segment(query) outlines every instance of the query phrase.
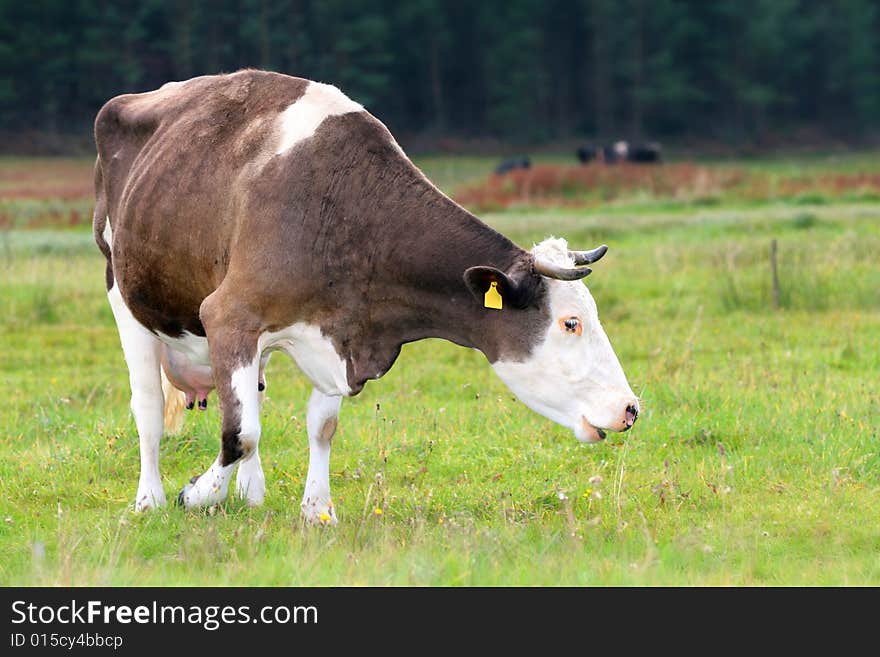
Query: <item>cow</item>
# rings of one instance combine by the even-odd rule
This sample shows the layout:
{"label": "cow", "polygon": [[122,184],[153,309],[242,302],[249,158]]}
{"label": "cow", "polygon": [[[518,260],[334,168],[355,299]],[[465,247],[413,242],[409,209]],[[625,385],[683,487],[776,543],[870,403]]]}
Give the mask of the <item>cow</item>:
{"label": "cow", "polygon": [[617,141],[612,144],[603,146],[602,149],[602,159],[604,164],[614,164],[628,160],[629,144],[625,141]]}
{"label": "cow", "polygon": [[505,159],[496,166],[494,173],[497,175],[503,175],[511,171],[522,169],[529,169],[531,166],[531,160],[526,156]]}
{"label": "cow", "polygon": [[655,164],[661,162],[662,148],[660,144],[656,142],[649,142],[638,144],[630,148],[627,154],[628,161],[638,163],[648,163]]}
{"label": "cow", "polygon": [[658,142],[649,142],[632,145],[626,141],[617,141],[612,144],[603,146],[601,150],[603,162],[606,164],[614,164],[622,162],[647,163],[661,163],[662,148]]}
{"label": "cow", "polygon": [[332,85],[265,71],[247,70],[168,83],[153,92],[115,96],[100,109],[95,120],[96,147],[94,237],[106,260],[106,287],[129,372],[131,404],[140,444],[140,474],[134,509],[147,510],[167,503],[159,472],[159,447],[163,429],[162,353],[210,370],[221,413],[220,452],[209,468],[182,488],[177,499],[186,508],[210,507],[225,500],[236,467],[236,493],[253,506],[264,501],[265,481],[260,461],[260,372],[265,355],[278,350],[290,355],[313,385],[306,416],[310,456],[301,511],[308,523],[336,524],[329,482],[330,449],[342,400],[390,371],[404,344],[434,336],[482,352],[503,382],[531,409],[572,430],[577,439],[591,443],[634,426],[640,407],[597,316],[596,304],[582,280],[608,248],[571,251],[563,238],[550,238],[526,251],[448,198],[410,161],[383,123]]}
{"label": "cow", "polygon": [[581,145],[576,151],[576,157],[583,166],[596,159],[598,151],[596,147],[592,145]]}

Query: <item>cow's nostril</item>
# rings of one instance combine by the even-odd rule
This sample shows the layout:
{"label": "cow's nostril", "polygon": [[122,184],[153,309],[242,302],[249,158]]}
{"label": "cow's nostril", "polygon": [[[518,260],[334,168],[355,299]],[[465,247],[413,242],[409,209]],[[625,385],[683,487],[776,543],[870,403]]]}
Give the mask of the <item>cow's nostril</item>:
{"label": "cow's nostril", "polygon": [[638,416],[638,408],[634,405],[628,405],[626,409],[625,416],[625,422],[626,428],[632,427]]}

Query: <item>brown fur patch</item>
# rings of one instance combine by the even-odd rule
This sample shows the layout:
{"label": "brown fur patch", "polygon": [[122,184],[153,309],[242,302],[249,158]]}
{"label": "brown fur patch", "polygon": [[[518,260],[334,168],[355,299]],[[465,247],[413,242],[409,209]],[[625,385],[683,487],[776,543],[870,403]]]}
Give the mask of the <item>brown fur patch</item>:
{"label": "brown fur patch", "polygon": [[337,429],[338,418],[334,417],[326,420],[320,431],[320,441],[330,443]]}

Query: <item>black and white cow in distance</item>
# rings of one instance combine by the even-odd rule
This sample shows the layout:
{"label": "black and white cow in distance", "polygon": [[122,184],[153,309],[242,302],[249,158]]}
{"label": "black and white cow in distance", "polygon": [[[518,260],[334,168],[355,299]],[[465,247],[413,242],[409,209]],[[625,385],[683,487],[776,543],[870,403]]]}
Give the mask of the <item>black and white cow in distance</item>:
{"label": "black and white cow in distance", "polygon": [[[614,164],[623,162],[642,163],[640,164],[651,163],[656,164],[661,162],[662,148],[660,144],[656,142],[641,143],[633,145],[626,141],[618,141],[601,148],[602,161],[606,164]],[[582,148],[577,151],[577,156],[583,165],[591,160],[583,158],[583,154],[590,152]]]}
{"label": "black and white cow in distance", "polygon": [[[329,486],[329,455],[341,402],[390,370],[404,343],[435,336],[481,351],[511,390],[532,409],[573,430],[579,440],[591,442],[605,438],[605,431],[625,431],[635,422],[640,408],[597,316],[596,304],[581,280],[607,248],[571,252],[563,239],[547,239],[530,252],[523,250],[445,196],[410,161],[383,124],[333,86],[268,72],[248,70],[167,84],[153,92],[115,97],[99,111],[94,129],[97,144],[95,238],[107,260],[106,285],[130,374],[131,404],[140,440],[141,470],[135,508],[141,511],[167,502],[159,474],[159,445],[163,430],[162,359],[166,348],[198,368],[210,368],[222,415],[221,449],[214,463],[180,492],[179,501],[187,507],[205,507],[225,500],[233,471],[237,465],[237,493],[253,505],[264,499],[265,482],[259,456],[261,359],[273,349],[289,354],[315,386],[306,411],[310,458],[301,512],[310,522],[336,522]],[[499,293],[501,309],[487,307],[487,293]]]}

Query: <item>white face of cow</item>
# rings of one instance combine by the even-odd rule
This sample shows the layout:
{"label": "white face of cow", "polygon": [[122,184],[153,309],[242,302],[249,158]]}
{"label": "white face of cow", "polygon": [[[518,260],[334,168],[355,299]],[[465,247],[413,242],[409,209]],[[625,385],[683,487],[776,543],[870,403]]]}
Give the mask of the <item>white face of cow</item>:
{"label": "white face of cow", "polygon": [[[620,364],[600,323],[595,302],[587,287],[580,281],[564,281],[547,279],[551,320],[545,328],[545,335],[528,359],[520,362],[498,360],[492,365],[498,375],[517,397],[533,410],[558,423],[571,428],[580,442],[595,442],[605,438],[605,431],[626,431],[634,423],[639,411],[639,402],[629,385]],[[550,239],[535,247],[533,254],[566,267],[574,266],[564,240]]]}

